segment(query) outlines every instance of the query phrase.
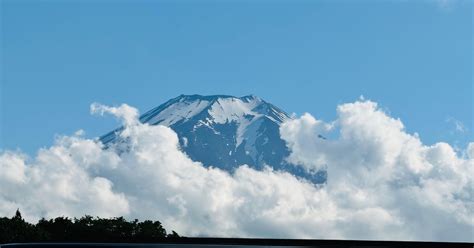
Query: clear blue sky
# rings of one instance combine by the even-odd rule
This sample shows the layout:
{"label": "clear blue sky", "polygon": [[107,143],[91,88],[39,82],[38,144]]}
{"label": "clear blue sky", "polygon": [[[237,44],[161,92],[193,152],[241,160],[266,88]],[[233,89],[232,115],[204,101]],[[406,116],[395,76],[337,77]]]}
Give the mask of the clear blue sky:
{"label": "clear blue sky", "polygon": [[[291,113],[308,112],[326,121],[334,119],[337,104],[354,101],[361,95],[378,102],[394,116],[402,119],[410,133],[417,132],[426,144],[443,141],[462,147],[473,138],[473,13],[473,4],[471,0],[408,1],[195,1],[37,1],[1,0],[1,62],[0,149],[20,149],[32,154],[39,148],[51,145],[55,134],[70,134],[79,129],[84,129],[89,137],[101,135],[117,125],[114,120],[89,116],[89,105],[93,102],[112,104],[128,103],[143,112],[179,94],[226,94],[240,96],[254,93]],[[456,131],[455,122],[462,123],[467,131]]]}

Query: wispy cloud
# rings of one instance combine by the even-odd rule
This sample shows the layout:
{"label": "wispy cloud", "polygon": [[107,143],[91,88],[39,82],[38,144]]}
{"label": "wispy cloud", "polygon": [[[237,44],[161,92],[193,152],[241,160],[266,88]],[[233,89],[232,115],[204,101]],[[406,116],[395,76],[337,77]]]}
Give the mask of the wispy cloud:
{"label": "wispy cloud", "polygon": [[463,134],[469,131],[467,127],[466,127],[464,123],[452,117],[448,117],[447,119],[446,117],[446,122],[453,126],[453,129],[455,132]]}
{"label": "wispy cloud", "polygon": [[463,3],[468,3],[473,1],[471,0],[429,0],[427,1],[434,2],[440,10],[446,11],[448,12],[454,9],[458,6]]}

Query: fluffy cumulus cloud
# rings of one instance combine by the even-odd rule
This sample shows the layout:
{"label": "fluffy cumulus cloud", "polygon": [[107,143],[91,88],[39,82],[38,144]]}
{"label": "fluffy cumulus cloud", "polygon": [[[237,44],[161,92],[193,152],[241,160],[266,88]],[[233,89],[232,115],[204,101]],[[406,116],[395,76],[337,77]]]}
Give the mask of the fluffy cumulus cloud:
{"label": "fluffy cumulus cloud", "polygon": [[[361,232],[362,236],[371,235],[364,232],[379,233],[381,237],[398,233],[402,238],[430,240],[474,240],[474,157],[473,151],[474,143],[470,143],[464,154],[457,154],[449,144],[439,143],[429,146],[423,144],[417,136],[406,133],[402,122],[389,116],[377,107],[376,103],[369,101],[359,101],[338,106],[337,111],[338,118],[333,123],[327,124],[307,114],[297,119],[286,122],[281,128],[281,134],[292,151],[288,160],[302,164],[309,169],[325,167],[328,172],[328,180],[325,189],[339,208],[350,212],[349,225],[357,224],[361,227],[358,231],[350,230],[351,235]],[[322,134],[328,136],[335,133],[336,138],[327,140],[316,138]],[[377,226],[376,230],[365,228],[368,221]]]}
{"label": "fluffy cumulus cloud", "polygon": [[[231,174],[216,168],[207,168],[189,158],[180,149],[177,134],[165,126],[151,126],[137,121],[138,111],[126,105],[111,107],[94,104],[90,107],[93,113],[115,115],[123,121],[122,142],[106,149],[96,140],[86,139],[79,134],[59,138],[51,148],[40,150],[35,158],[30,158],[19,152],[0,152],[0,215],[12,215],[17,208],[21,209],[25,217],[32,221],[42,217],[96,215],[161,220],[166,228],[187,236],[258,237],[424,240],[472,241],[474,224],[473,164],[474,158],[474,142],[461,155],[445,142],[428,146],[423,144],[417,136],[406,133],[401,121],[390,117],[379,109],[375,103],[366,100],[338,106],[338,117],[334,122],[326,123],[307,114],[283,124],[280,131],[292,152],[288,160],[297,162],[309,170],[324,168],[328,170],[328,182],[323,185],[314,185],[285,172],[274,171],[269,167],[262,171],[257,171],[245,165],[239,167]],[[321,134],[333,138],[323,139],[317,137]]]}

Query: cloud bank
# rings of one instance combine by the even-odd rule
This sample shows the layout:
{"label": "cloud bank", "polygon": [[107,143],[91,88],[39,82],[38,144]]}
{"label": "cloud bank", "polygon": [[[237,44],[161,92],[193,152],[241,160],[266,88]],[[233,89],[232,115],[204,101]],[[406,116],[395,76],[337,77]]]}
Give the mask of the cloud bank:
{"label": "cloud bank", "polygon": [[[473,241],[474,223],[474,143],[470,143],[462,154],[456,153],[450,145],[443,143],[425,146],[417,136],[405,132],[402,122],[389,116],[378,108],[375,102],[363,100],[338,106],[336,120],[328,124],[307,114],[283,124],[279,132],[292,152],[288,160],[301,164],[309,170],[323,168],[328,169],[328,182],[323,185],[315,185],[284,172],[274,171],[269,167],[262,171],[257,171],[245,165],[238,167],[232,175],[217,168],[205,168],[201,163],[190,160],[180,149],[177,134],[168,127],[143,125],[137,119],[139,111],[129,106],[109,107],[97,104],[91,105],[91,112],[97,114],[111,114],[122,120],[124,129],[121,135],[125,142],[105,150],[100,142],[82,137],[81,133],[58,138],[52,147],[40,150],[35,158],[30,158],[20,152],[6,151],[0,153],[0,215],[11,216],[18,207],[29,221],[35,221],[42,217],[97,215],[102,217],[123,216],[133,218],[160,220],[166,228],[188,236],[257,237],[296,238]],[[317,138],[320,134],[331,138],[325,139]]]}

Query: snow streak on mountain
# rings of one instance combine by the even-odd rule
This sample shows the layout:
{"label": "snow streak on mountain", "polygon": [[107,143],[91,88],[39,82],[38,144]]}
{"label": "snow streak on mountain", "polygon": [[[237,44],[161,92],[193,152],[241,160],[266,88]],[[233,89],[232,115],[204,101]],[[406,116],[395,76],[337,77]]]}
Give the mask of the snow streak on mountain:
{"label": "snow streak on mountain", "polygon": [[[289,151],[285,143],[280,137],[279,129],[282,122],[291,118],[288,114],[275,106],[253,95],[241,97],[237,97],[222,95],[205,96],[197,95],[181,95],[147,112],[140,117],[140,122],[152,125],[163,125],[171,128],[179,135],[181,148],[186,152],[191,159],[201,162],[206,166],[212,166],[231,172],[238,166],[245,164],[252,168],[260,170],[269,165],[275,170],[285,171],[315,183],[323,183],[326,179],[326,171],[308,171],[297,165],[291,164],[286,161]],[[108,147],[121,145],[119,133],[123,129],[119,128],[101,137],[100,140]]]}

